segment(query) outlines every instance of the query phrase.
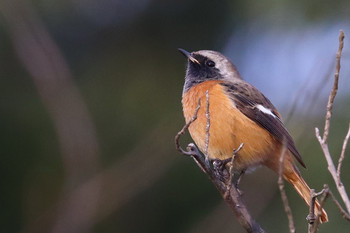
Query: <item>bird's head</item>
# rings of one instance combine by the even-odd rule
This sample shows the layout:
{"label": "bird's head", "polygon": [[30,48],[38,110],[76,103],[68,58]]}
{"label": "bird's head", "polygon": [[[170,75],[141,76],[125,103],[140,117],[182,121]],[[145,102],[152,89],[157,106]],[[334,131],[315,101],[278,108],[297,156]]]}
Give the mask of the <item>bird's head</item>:
{"label": "bird's head", "polygon": [[188,60],[185,82],[184,93],[196,84],[211,80],[218,80],[233,81],[236,79],[242,79],[235,66],[229,59],[220,53],[215,51],[207,50],[201,50],[190,53],[183,49],[178,49]]}

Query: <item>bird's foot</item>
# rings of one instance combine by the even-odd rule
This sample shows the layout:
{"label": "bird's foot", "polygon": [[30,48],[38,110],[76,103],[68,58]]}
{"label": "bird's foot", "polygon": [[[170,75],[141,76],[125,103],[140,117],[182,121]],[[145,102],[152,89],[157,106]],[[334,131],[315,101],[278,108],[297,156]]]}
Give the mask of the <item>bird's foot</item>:
{"label": "bird's foot", "polygon": [[218,178],[221,181],[226,184],[228,179],[230,178],[230,175],[227,169],[226,168],[226,164],[232,160],[230,159],[221,160],[219,159],[214,159],[212,163],[213,165],[214,173]]}

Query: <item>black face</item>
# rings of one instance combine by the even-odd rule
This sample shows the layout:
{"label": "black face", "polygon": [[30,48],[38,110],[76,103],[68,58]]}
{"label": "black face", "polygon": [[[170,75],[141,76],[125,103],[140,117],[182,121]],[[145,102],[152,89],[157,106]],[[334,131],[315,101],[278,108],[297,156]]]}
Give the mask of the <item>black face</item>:
{"label": "black face", "polygon": [[215,66],[215,62],[204,56],[197,54],[193,54],[192,57],[196,59],[200,64],[197,63],[190,60],[188,62],[185,84],[184,89],[184,93],[188,90],[193,86],[202,82],[210,80],[217,80],[221,78],[220,72],[219,71]]}
{"label": "black face", "polygon": [[189,79],[189,78],[197,81],[202,81],[219,79],[220,77],[219,69],[215,68],[215,62],[206,57],[197,54],[193,54],[193,58],[195,58],[200,64],[194,63],[196,62],[189,61],[188,65],[187,76],[186,78]]}

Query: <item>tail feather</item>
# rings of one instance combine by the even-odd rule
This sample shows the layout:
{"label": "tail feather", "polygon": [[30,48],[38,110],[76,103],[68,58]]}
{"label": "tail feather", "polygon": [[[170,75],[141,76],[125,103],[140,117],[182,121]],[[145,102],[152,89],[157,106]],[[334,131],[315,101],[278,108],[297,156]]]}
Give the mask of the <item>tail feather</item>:
{"label": "tail feather", "polygon": [[[309,206],[311,204],[309,203],[311,198],[310,189],[309,187],[299,173],[294,168],[293,171],[284,175],[284,177],[288,182],[292,184],[295,189],[298,193]],[[328,222],[328,217],[326,212],[323,208],[322,210],[320,220],[321,223]],[[315,206],[315,215],[317,214],[320,208],[320,204],[316,199]]]}

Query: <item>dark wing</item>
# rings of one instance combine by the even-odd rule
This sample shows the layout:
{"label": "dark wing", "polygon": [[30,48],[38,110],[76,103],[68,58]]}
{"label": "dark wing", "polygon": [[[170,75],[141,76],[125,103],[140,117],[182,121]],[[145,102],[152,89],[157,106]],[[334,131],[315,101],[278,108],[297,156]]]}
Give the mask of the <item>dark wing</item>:
{"label": "dark wing", "polygon": [[282,143],[283,143],[284,139],[288,148],[303,167],[306,167],[299,153],[296,148],[293,140],[281,120],[279,113],[273,105],[261,92],[251,85],[243,81],[239,80],[239,81],[235,83],[229,82],[222,82],[221,84],[224,88],[226,92],[231,99],[235,105],[242,113],[262,127],[272,134],[276,139]]}

